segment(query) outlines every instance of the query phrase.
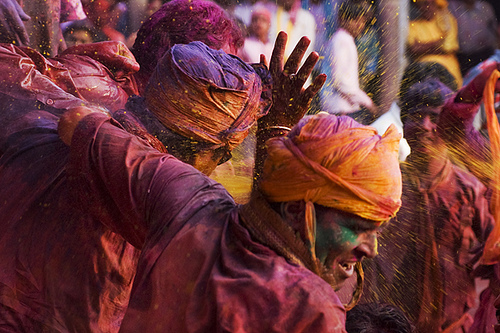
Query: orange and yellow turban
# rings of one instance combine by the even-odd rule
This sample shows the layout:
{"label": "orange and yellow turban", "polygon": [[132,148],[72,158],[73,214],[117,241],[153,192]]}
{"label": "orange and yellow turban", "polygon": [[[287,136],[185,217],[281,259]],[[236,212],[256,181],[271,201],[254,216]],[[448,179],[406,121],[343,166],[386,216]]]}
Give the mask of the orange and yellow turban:
{"label": "orange and yellow turban", "polygon": [[398,148],[400,136],[394,126],[390,127],[383,136],[379,136],[374,128],[362,125],[345,116],[339,117],[324,113],[304,118],[286,137],[274,138],[268,141],[268,157],[265,163],[260,189],[264,196],[271,202],[281,202],[303,200],[308,204],[315,203],[350,213],[375,222],[384,222],[395,216],[401,204],[402,182],[398,159]]}
{"label": "orange and yellow turban", "polygon": [[195,141],[199,141],[211,143],[215,146],[227,146],[230,150],[241,143],[256,120],[266,112],[270,102],[261,102],[262,83],[259,76],[253,68],[235,56],[229,55],[220,50],[213,50],[201,42],[193,42],[185,45],[178,44],[168,50],[158,64],[150,79],[145,94],[147,107],[159,120],[162,124],[174,132]]}

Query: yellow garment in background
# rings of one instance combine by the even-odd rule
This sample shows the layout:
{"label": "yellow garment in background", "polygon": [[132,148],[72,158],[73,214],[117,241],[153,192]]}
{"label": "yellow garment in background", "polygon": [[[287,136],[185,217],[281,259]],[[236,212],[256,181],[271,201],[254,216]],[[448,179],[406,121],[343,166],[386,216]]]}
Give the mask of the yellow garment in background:
{"label": "yellow garment in background", "polygon": [[456,56],[459,47],[458,38],[458,29],[456,20],[446,8],[438,11],[434,19],[430,21],[420,19],[410,21],[408,40],[408,45],[413,45],[419,43],[426,43],[436,41],[440,39],[444,39],[443,46],[443,50],[447,53],[439,54],[440,53],[422,55],[416,58],[415,61],[430,62],[436,62],[444,66],[456,79],[459,89],[462,85],[462,77],[458,60]]}

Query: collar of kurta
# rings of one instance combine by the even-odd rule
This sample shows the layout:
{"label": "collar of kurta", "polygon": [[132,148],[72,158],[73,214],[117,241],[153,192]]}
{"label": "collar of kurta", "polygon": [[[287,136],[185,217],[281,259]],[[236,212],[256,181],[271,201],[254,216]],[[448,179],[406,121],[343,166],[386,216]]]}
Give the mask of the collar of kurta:
{"label": "collar of kurta", "polygon": [[240,206],[239,210],[239,214],[244,226],[248,229],[250,233],[256,240],[270,248],[280,255],[286,258],[290,263],[299,265],[307,268],[319,276],[322,276],[323,266],[318,260],[313,259],[313,255],[304,242],[297,234],[271,207],[259,191],[253,191],[250,201],[245,205]]}
{"label": "collar of kurta", "polygon": [[[267,246],[278,254],[286,258],[288,262],[307,268],[335,288],[335,282],[332,274],[325,274],[328,270],[311,252],[309,248],[296,232],[272,209],[267,201],[258,190],[254,190],[248,203],[239,207],[239,214],[241,222],[246,228],[254,239]],[[345,307],[347,311],[353,308],[357,303],[362,294],[364,275],[361,263],[357,263],[356,268],[358,277],[357,286],[354,290],[352,300]]]}

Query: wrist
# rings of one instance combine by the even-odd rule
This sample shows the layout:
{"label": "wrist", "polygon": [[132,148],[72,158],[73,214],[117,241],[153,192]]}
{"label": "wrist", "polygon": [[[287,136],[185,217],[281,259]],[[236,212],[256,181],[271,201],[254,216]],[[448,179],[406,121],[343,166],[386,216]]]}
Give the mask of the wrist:
{"label": "wrist", "polygon": [[291,130],[292,129],[286,126],[272,125],[270,126],[259,126],[257,132],[256,136],[270,136],[268,137],[287,135]]}

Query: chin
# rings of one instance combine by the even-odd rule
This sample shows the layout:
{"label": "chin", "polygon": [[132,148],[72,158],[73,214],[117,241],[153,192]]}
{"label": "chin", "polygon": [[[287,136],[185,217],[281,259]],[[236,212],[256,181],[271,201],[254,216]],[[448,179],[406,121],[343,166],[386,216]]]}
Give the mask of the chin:
{"label": "chin", "polygon": [[338,291],[344,286],[347,279],[344,274],[340,269],[330,269],[323,273],[322,277],[326,282],[330,284],[332,288],[336,291]]}

